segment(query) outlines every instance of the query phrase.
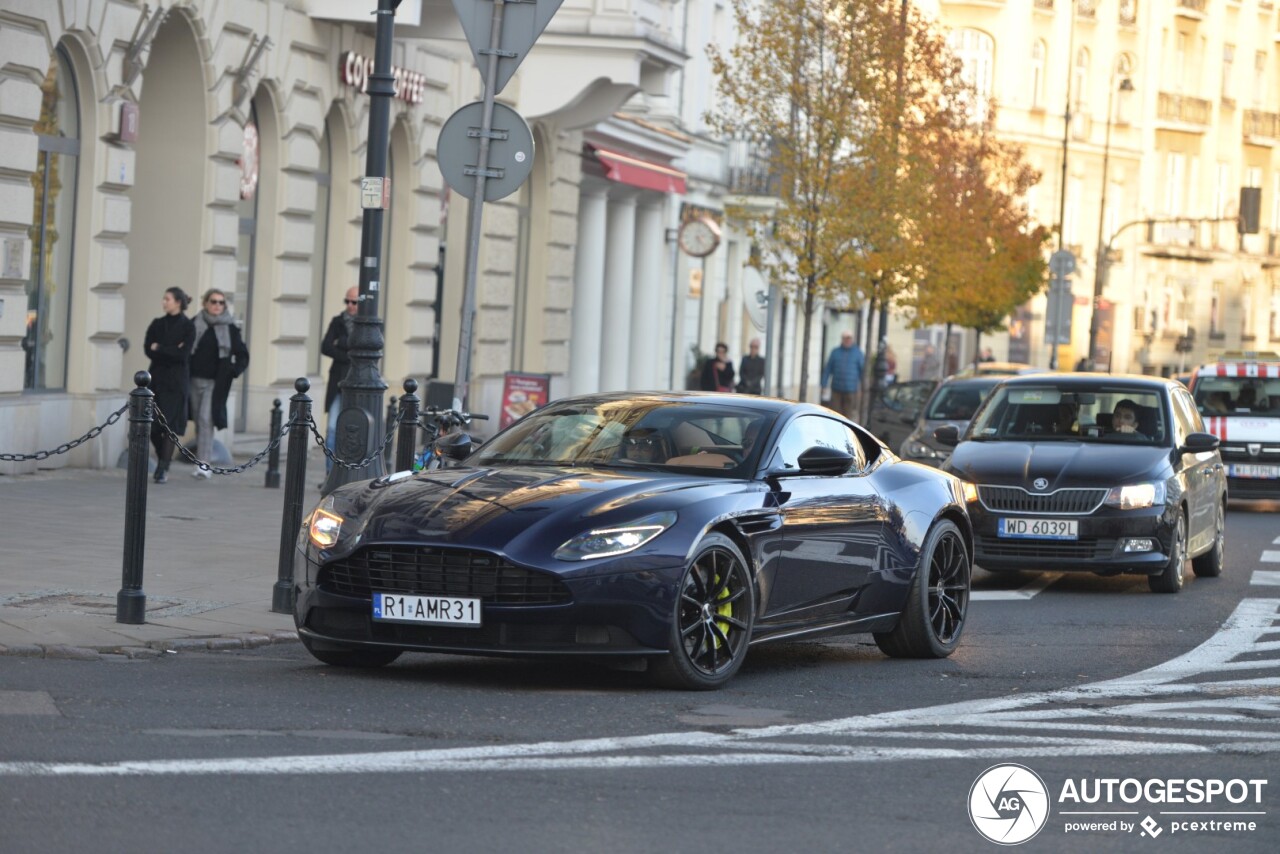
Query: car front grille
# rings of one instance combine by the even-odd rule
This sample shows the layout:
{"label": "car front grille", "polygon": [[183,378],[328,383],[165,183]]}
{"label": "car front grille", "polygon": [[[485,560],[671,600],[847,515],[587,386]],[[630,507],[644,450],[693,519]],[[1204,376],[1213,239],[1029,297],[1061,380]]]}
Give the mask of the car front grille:
{"label": "car front grille", "polygon": [[1250,453],[1248,444],[1222,443],[1219,448],[1221,457],[1226,460],[1246,462],[1253,461],[1259,461],[1274,462],[1280,458],[1280,447],[1260,444],[1258,455]]}
{"label": "car front grille", "polygon": [[978,536],[976,546],[976,560],[980,565],[982,557],[999,558],[1102,560],[1111,558],[1117,544],[1116,539],[1086,539],[1070,541],[1051,540],[1005,539],[987,536]]}
{"label": "car front grille", "polygon": [[363,547],[348,557],[325,565],[319,579],[320,587],[345,595],[368,596],[375,592],[479,598],[485,604],[512,605],[541,605],[565,603],[571,600],[570,592],[560,580],[548,574],[518,567],[490,553],[470,550],[406,545],[379,545]]}
{"label": "car front grille", "polygon": [[1228,498],[1271,498],[1280,497],[1280,480],[1269,479],[1228,477]]}
{"label": "car front grille", "polygon": [[1067,488],[1044,494],[1033,494],[1020,487],[980,485],[978,489],[980,499],[985,507],[993,512],[1036,514],[1071,514],[1082,515],[1091,513],[1099,507],[1107,495],[1107,489]]}

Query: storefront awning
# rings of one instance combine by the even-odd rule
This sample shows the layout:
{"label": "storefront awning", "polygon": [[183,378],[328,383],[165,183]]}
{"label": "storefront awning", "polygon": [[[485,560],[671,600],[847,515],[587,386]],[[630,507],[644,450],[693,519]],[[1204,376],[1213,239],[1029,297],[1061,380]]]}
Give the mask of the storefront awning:
{"label": "storefront awning", "polygon": [[682,195],[686,192],[686,173],[669,167],[650,162],[619,152],[592,146],[595,156],[605,169],[605,177],[616,182],[644,189],[673,194]]}

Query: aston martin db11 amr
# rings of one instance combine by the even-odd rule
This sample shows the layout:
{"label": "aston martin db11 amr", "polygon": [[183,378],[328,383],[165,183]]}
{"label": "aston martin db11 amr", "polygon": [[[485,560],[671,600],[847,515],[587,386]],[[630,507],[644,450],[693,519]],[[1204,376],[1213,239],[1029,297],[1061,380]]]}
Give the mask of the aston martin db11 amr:
{"label": "aston martin db11 amr", "polygon": [[954,425],[939,427],[934,438],[956,447],[944,468],[975,486],[978,500],[969,507],[976,534],[976,565],[987,570],[1088,571],[1103,575],[1126,573],[1146,575],[1153,592],[1179,592],[1188,558],[1197,577],[1220,575],[1223,565],[1227,487],[1216,436],[1208,433],[1189,391],[1175,380],[1136,376],[1078,373],[1023,376],[1004,380],[988,396],[960,438]]}
{"label": "aston martin db11 amr", "polygon": [[302,642],[319,661],[340,666],[381,666],[407,651],[516,656],[573,655],[641,661],[664,684],[687,689],[719,688],[738,670],[751,644],[868,631],[883,651],[894,657],[943,657],[955,650],[968,607],[972,545],[964,483],[948,474],[899,459],[869,433],[822,407],[752,396],[688,393],[615,393],[561,400],[529,414],[476,449],[458,443],[447,449],[462,464],[433,471],[403,472],[342,487],[323,499],[303,524],[294,570],[295,620]]}

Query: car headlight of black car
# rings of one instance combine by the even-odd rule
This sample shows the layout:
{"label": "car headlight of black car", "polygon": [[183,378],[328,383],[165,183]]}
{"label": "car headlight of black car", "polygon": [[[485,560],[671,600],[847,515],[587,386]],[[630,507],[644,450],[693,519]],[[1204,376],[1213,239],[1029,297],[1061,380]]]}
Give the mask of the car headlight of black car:
{"label": "car headlight of black car", "polygon": [[675,512],[668,511],[647,516],[628,523],[587,531],[572,538],[556,549],[553,556],[560,560],[575,561],[617,556],[628,553],[651,541],[676,522],[677,516]]}
{"label": "car headlight of black car", "polygon": [[1164,482],[1149,482],[1115,487],[1110,490],[1104,503],[1108,506],[1115,507],[1123,510],[1148,508],[1154,506],[1164,504],[1166,499],[1166,490]]}
{"label": "car headlight of black car", "polygon": [[940,458],[941,454],[933,448],[919,441],[910,438],[904,443],[903,450],[906,456],[913,457],[930,459],[935,458]]}
{"label": "car headlight of black car", "polygon": [[343,516],[322,506],[315,509],[308,522],[308,537],[313,544],[322,549],[328,549],[337,543],[344,520]]}

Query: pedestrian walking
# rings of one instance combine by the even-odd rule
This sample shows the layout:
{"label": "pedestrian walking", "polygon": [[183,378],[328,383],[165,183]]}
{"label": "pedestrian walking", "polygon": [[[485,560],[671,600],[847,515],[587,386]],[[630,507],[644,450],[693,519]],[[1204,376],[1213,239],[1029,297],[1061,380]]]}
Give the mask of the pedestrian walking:
{"label": "pedestrian walking", "polygon": [[728,359],[728,345],[722,342],[716,344],[714,358],[708,358],[704,364],[701,379],[701,389],[707,391],[733,392],[734,388],[735,371],[732,361]]}
{"label": "pedestrian walking", "polygon": [[739,381],[737,387],[737,392],[757,395],[761,394],[765,367],[765,359],[759,353],[761,343],[758,338],[752,338],[749,343],[749,353],[742,358],[739,368]]}
{"label": "pedestrian walking", "polygon": [[983,363],[995,362],[995,357],[990,347],[984,347],[978,360]]}
{"label": "pedestrian walking", "polygon": [[[189,366],[195,343],[195,325],[185,313],[191,299],[180,287],[169,287],[164,293],[162,300],[163,315],[152,321],[145,334],[144,350],[150,358],[151,390],[154,395],[154,405],[174,435],[181,437],[186,430],[190,379]],[[175,445],[157,418],[151,429],[151,440],[158,456],[154,477],[155,483],[165,483]]]}
{"label": "pedestrian walking", "polygon": [[830,388],[830,408],[847,418],[853,418],[858,406],[858,400],[865,363],[864,352],[855,344],[852,332],[846,330],[841,335],[840,345],[831,350],[822,370],[820,383],[823,390]]}
{"label": "pedestrian walking", "polygon": [[[341,391],[340,384],[346,376],[350,366],[349,348],[354,328],[354,322],[359,306],[359,292],[357,287],[351,286],[344,296],[344,311],[332,318],[321,345],[322,354],[331,358],[324,404],[327,415],[326,448],[333,453],[336,447],[336,421],[341,408]],[[332,468],[332,461],[326,455],[326,473]]]}
{"label": "pedestrian walking", "polygon": [[[196,423],[196,456],[206,463],[213,457],[214,432],[228,427],[227,402],[232,382],[244,372],[249,362],[249,352],[234,317],[234,312],[224,292],[218,289],[210,289],[203,295],[201,311],[194,318],[195,344],[191,359],[191,414]],[[213,472],[196,465],[191,476],[209,478]]]}

